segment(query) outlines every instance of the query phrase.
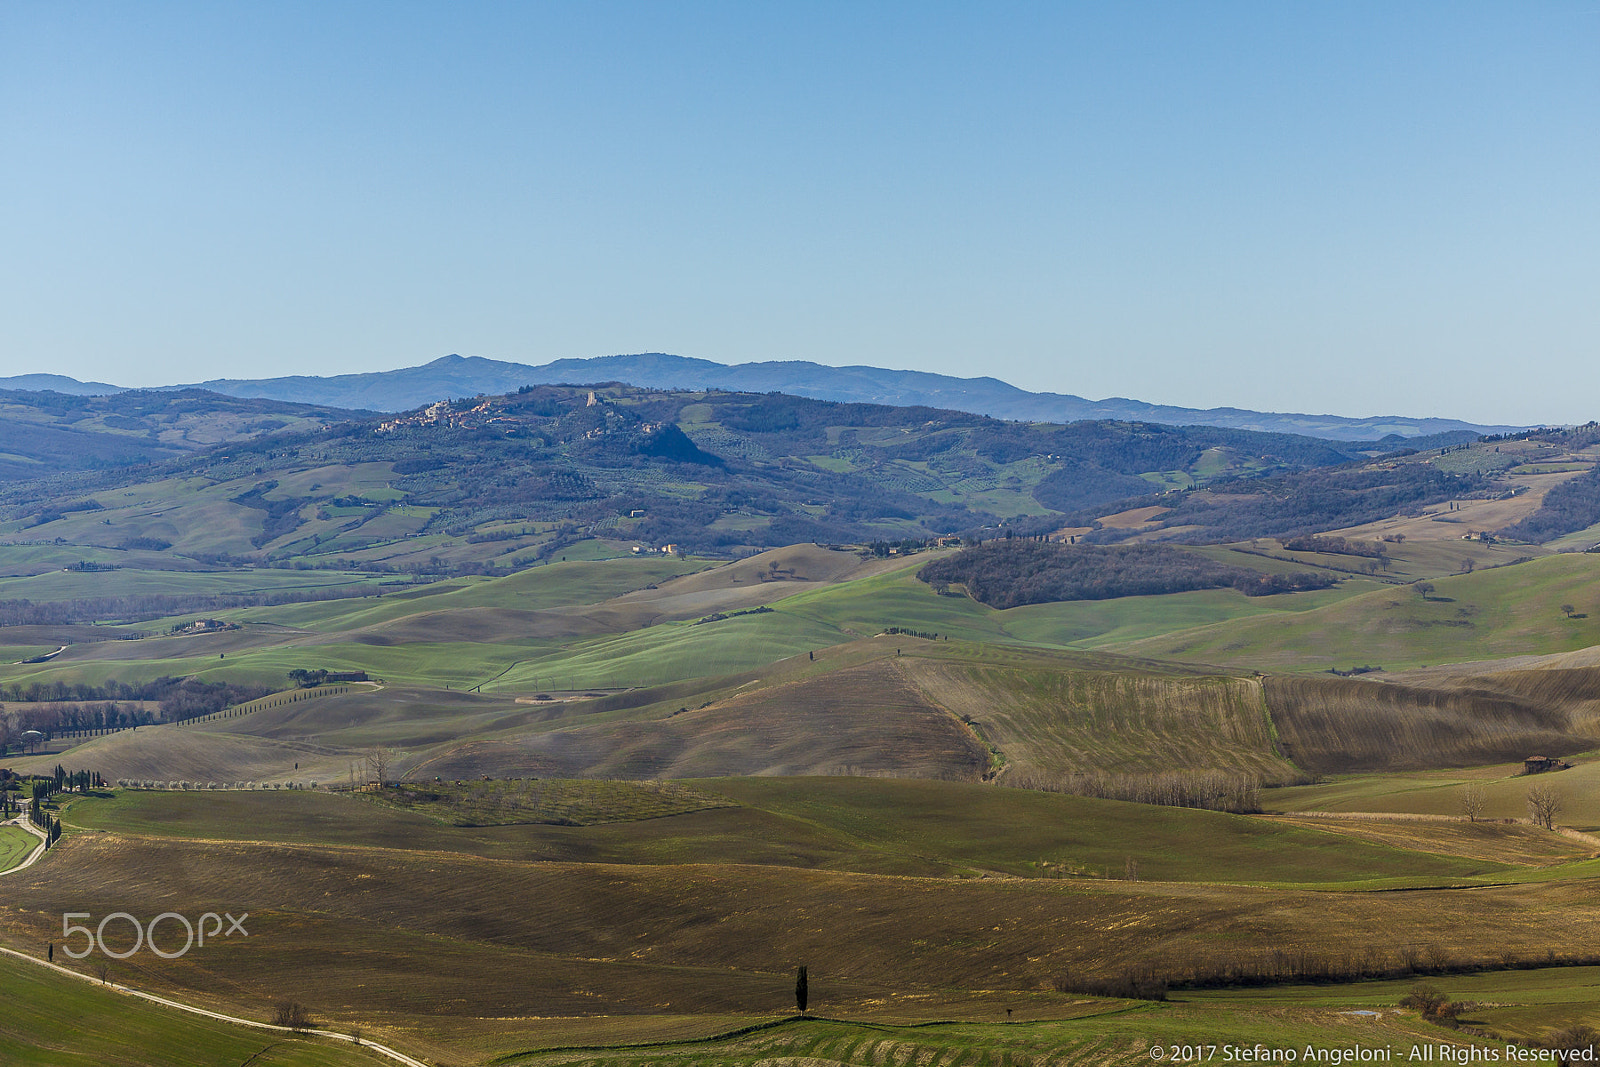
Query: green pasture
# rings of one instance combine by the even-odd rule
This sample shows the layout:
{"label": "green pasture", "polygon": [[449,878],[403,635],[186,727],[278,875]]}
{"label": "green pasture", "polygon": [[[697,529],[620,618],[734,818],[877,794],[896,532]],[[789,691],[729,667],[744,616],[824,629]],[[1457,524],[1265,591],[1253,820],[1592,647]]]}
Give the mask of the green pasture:
{"label": "green pasture", "polygon": [[[23,577],[61,570],[78,562],[108,563],[130,568],[155,570],[168,572],[205,569],[194,560],[168,553],[143,550],[126,550],[96,546],[16,543],[0,545],[0,574],[8,578]],[[24,532],[13,536],[27,538]]]}
{"label": "green pasture", "polygon": [[380,501],[393,499],[400,494],[390,487],[395,476],[392,462],[382,461],[351,464],[327,464],[274,474],[278,486],[264,495],[271,501],[318,496],[351,496]]}
{"label": "green pasture", "polygon": [[40,839],[20,828],[13,826],[0,826],[0,871],[8,870],[20,864],[40,844]]}
{"label": "green pasture", "polygon": [[852,636],[871,636],[893,627],[975,641],[1005,640],[1007,636],[993,610],[964,596],[941,596],[915,577],[915,570],[927,560],[915,557],[906,567],[851,582],[809,590],[775,603],[786,614],[801,617]]}
{"label": "green pasture", "polygon": [[220,571],[188,571],[154,570],[120,567],[116,570],[97,572],[55,571],[23,577],[0,578],[0,599],[23,599],[44,602],[96,597],[124,597],[158,595],[171,596],[287,592],[371,585],[376,593],[376,577],[367,574],[335,571],[260,569]]}
{"label": "green pasture", "polygon": [[60,645],[45,646],[41,645],[27,646],[20,646],[2,645],[0,649],[0,665],[17,664],[24,660],[29,659],[55,651]]}
{"label": "green pasture", "polygon": [[710,623],[682,622],[666,623],[618,635],[588,639],[548,653],[523,653],[509,670],[482,688],[490,692],[646,686],[706,676],[730,675],[760,668],[778,660],[839,643],[845,638],[833,627],[785,609],[737,616]]}
{"label": "green pasture", "polygon": [[377,601],[327,602],[244,609],[230,614],[230,618],[335,632],[374,626],[416,613],[482,607],[546,610],[597,603],[684,574],[693,573],[715,565],[705,559],[679,559],[657,555],[597,561],[571,561],[540,566],[503,577],[452,579],[389,594]]}
{"label": "green pasture", "polygon": [[[6,993],[4,1010],[0,1012],[0,1063],[45,1067],[79,1067],[90,1063],[112,1067],[213,1067],[220,1064],[249,1064],[253,1067],[368,1067],[390,1061],[342,1042],[253,1029],[167,1008],[0,954],[0,971]],[[108,977],[113,982],[131,979],[120,965],[112,963]],[[270,1005],[262,1004],[260,1015],[270,1016]]]}
{"label": "green pasture", "polygon": [[243,479],[218,484],[204,478],[172,478],[98,494],[94,497],[102,506],[101,510],[66,513],[62,518],[20,531],[26,539],[60,539],[79,544],[114,546],[129,538],[141,536],[170,541],[175,552],[228,552],[246,554],[256,551],[249,539],[260,532],[264,512],[234,503],[230,498],[248,490],[262,479]]}
{"label": "green pasture", "polygon": [[1544,547],[1549,551],[1562,552],[1585,551],[1600,543],[1600,524],[1596,524],[1547,543]]}
{"label": "green pasture", "polygon": [[[1107,648],[1192,627],[1252,617],[1305,612],[1341,602],[1377,587],[1375,583],[1357,578],[1326,590],[1252,598],[1233,590],[1211,590],[1097,601],[1073,601],[1031,605],[997,611],[964,596],[940,596],[914,575],[924,561],[919,559],[904,568],[885,574],[805,592],[773,605],[859,635],[871,635],[892,627],[947,636],[959,640],[1012,642],[1052,647]],[[1300,570],[1304,567],[1285,566],[1285,570]]]}
{"label": "green pasture", "polygon": [[553,562],[567,562],[621,560],[631,560],[635,559],[631,551],[634,542],[588,538],[563,547],[555,552],[552,557]]}
{"label": "green pasture", "polygon": [[54,681],[100,685],[111,679],[132,683],[151,681],[162,676],[192,676],[207,681],[229,681],[282,687],[289,670],[325,668],[336,671],[363,671],[391,683],[466,689],[499,674],[528,653],[528,648],[507,644],[452,642],[383,646],[354,643],[278,646],[234,652],[223,658],[209,655],[150,659],[90,659],[9,667],[0,677],[9,682]]}
{"label": "green pasture", "polygon": [[1588,832],[1600,830],[1600,764],[1587,755],[1579,755],[1572,769],[1522,777],[1520,764],[1467,769],[1336,776],[1321,784],[1267,790],[1262,793],[1262,806],[1280,811],[1385,812],[1461,817],[1463,792],[1471,784],[1481,789],[1485,796],[1484,818],[1528,819],[1527,792],[1532,785],[1553,788],[1561,793],[1563,802],[1556,824]]}
{"label": "green pasture", "polygon": [[[1433,579],[1434,590],[1426,598],[1410,586],[1381,588],[1303,612],[1216,623],[1131,642],[1125,651],[1151,657],[1285,670],[1322,670],[1366,662],[1392,669],[1516,656],[1559,653],[1600,644],[1600,555],[1564,554],[1516,565]],[[1560,607],[1569,603],[1588,618],[1568,618]]]}
{"label": "green pasture", "polygon": [[1005,631],[1015,639],[1032,644],[1119,650],[1127,643],[1195,627],[1255,617],[1275,617],[1288,613],[1299,613],[1334,604],[1373,588],[1370,582],[1355,579],[1324,590],[1250,598],[1235,590],[1201,590],[1157,596],[1124,597],[1111,600],[1058,602],[1012,608],[1000,614]]}

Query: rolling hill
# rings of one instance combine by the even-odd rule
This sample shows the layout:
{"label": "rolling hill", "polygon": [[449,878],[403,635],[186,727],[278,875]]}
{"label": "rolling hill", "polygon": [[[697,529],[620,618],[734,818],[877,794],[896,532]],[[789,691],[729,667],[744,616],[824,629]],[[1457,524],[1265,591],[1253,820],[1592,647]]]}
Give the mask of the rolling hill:
{"label": "rolling hill", "polygon": [[312,430],[362,414],[311,404],[227,397],[199,391],[115,391],[109,394],[37,391],[24,384],[39,376],[23,376],[13,388],[0,390],[0,482],[40,479],[66,472],[146,468],[212,446],[289,432]]}

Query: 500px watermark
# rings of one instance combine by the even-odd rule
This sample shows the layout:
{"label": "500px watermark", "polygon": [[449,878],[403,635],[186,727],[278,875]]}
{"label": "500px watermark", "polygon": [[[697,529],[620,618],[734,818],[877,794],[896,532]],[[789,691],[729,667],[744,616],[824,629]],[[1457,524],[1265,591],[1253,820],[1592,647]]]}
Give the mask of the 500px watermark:
{"label": "500px watermark", "polygon": [[[196,924],[177,912],[166,912],[158,915],[145,925],[130,913],[118,911],[104,916],[96,927],[73,924],[76,919],[92,920],[92,913],[63,913],[63,951],[71,958],[80,959],[89,955],[98,947],[103,954],[114,959],[125,959],[147,946],[151,952],[164,959],[177,959],[196,946],[204,947],[207,938],[230,937],[237,933],[249,937],[243,924],[250,914],[246,912],[236,919],[230,913],[205,912]],[[106,944],[105,931],[112,922],[123,922],[132,927],[134,938],[132,947],[118,952]],[[174,950],[165,950],[156,943],[156,927],[166,921],[170,927],[181,926],[186,934],[183,946]],[[79,952],[65,942],[79,934],[87,938],[87,943]],[[229,925],[224,932],[224,917]]]}

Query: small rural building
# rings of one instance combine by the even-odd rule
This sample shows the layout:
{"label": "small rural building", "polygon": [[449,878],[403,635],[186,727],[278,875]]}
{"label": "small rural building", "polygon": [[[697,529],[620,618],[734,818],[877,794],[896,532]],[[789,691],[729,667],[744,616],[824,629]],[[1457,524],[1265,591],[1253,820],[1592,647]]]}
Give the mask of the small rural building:
{"label": "small rural building", "polygon": [[1564,769],[1569,766],[1558,757],[1536,756],[1528,756],[1524,761],[1524,774],[1529,775],[1555,770]]}

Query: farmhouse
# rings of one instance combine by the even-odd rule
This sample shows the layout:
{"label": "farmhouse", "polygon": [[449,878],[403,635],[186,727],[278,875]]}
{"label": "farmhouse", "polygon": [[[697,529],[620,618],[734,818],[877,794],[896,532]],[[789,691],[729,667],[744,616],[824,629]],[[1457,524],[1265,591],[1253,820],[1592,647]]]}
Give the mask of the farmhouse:
{"label": "farmhouse", "polygon": [[1524,761],[1524,774],[1528,775],[1566,768],[1571,765],[1565,763],[1558,757],[1551,757],[1535,755],[1527,757]]}

